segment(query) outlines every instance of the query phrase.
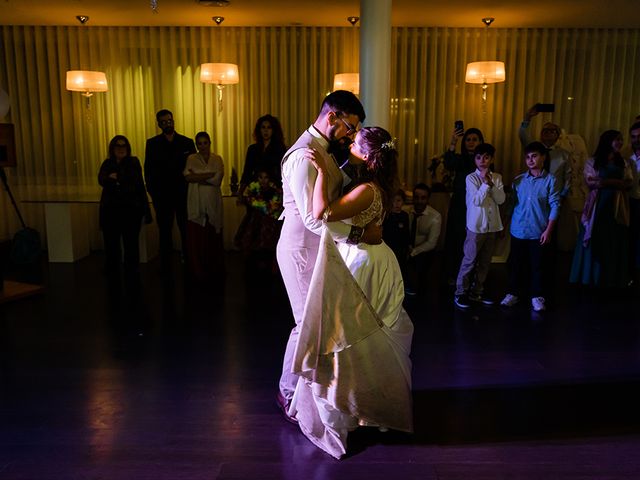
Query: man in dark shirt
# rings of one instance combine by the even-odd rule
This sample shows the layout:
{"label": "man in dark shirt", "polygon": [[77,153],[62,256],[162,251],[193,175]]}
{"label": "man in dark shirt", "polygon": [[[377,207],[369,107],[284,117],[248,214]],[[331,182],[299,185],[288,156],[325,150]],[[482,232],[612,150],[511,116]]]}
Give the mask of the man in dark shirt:
{"label": "man in dark shirt", "polygon": [[160,251],[163,268],[169,267],[171,255],[173,249],[172,234],[174,215],[180,232],[183,257],[185,256],[187,210],[186,206],[187,186],[183,173],[187,157],[196,151],[193,140],[175,132],[172,112],[168,110],[160,110],[156,115],[158,126],[162,133],[147,140],[145,154],[144,172],[147,190],[151,196],[155,211],[159,232]]}

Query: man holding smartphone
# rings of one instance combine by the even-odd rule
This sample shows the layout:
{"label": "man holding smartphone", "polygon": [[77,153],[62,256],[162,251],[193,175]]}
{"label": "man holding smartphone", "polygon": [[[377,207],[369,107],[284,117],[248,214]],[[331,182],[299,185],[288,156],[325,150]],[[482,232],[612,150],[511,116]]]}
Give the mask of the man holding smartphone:
{"label": "man holding smartphone", "polygon": [[[568,195],[571,184],[572,167],[569,157],[569,152],[556,145],[560,136],[561,130],[559,126],[551,122],[546,122],[543,125],[540,135],[540,140],[549,151],[549,165],[544,166],[556,179],[556,184],[560,192],[561,199],[563,199]],[[529,144],[533,141],[529,128],[531,119],[542,112],[554,112],[554,104],[536,104],[527,111],[521,124],[519,130],[519,137],[523,147]]]}

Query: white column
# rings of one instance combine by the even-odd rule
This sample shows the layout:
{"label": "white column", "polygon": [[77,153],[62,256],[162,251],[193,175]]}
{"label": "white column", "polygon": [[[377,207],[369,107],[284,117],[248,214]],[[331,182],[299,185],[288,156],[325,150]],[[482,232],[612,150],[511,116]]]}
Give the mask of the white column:
{"label": "white column", "polygon": [[364,106],[366,114],[366,125],[383,127],[389,130],[390,118],[390,90],[391,46],[391,12],[392,0],[361,0],[360,5],[360,98]]}
{"label": "white column", "polygon": [[45,216],[49,262],[71,263],[89,255],[90,249],[89,232],[86,227],[88,223],[86,209],[79,203],[64,202],[52,203],[45,203]]}

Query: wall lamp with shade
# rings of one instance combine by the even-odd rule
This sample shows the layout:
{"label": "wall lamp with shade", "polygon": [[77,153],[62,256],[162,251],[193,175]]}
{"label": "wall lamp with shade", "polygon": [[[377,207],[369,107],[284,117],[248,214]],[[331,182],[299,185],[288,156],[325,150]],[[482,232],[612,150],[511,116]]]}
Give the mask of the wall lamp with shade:
{"label": "wall lamp with shade", "polygon": [[482,84],[482,97],[484,103],[487,99],[487,89],[489,84],[504,82],[506,78],[504,62],[498,61],[479,61],[468,63],[466,69],[465,82],[473,84]]}
{"label": "wall lamp with shade", "polygon": [[346,90],[351,92],[355,94],[355,95],[359,95],[359,73],[339,73],[334,76],[333,91],[338,90]]}
{"label": "wall lamp with shade", "polygon": [[69,91],[73,91],[82,92],[82,94],[86,99],[86,104],[88,110],[90,107],[90,99],[94,92],[104,92],[108,91],[108,85],[105,72],[93,71],[73,70],[66,73],[66,89]]}
{"label": "wall lamp with shade", "polygon": [[203,83],[215,84],[217,89],[218,106],[220,113],[223,109],[223,90],[226,85],[237,84],[239,83],[239,76],[238,67],[236,64],[226,63],[201,63],[200,81]]}
{"label": "wall lamp with shade", "polygon": [[[465,83],[482,84],[482,93],[483,107],[486,106],[488,84],[504,82],[506,78],[504,62],[492,60],[493,61],[479,61],[468,63],[466,68]],[[486,28],[484,37],[485,49],[486,47],[488,29],[496,18],[490,17],[486,17],[481,19]]]}

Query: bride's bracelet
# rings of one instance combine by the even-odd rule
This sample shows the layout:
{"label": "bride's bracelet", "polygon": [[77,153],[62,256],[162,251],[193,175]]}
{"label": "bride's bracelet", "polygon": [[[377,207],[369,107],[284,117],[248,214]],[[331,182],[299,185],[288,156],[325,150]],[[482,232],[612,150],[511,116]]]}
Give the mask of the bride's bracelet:
{"label": "bride's bracelet", "polygon": [[331,214],[331,211],[330,206],[327,206],[324,211],[322,217],[322,219],[325,223],[329,221],[329,218]]}
{"label": "bride's bracelet", "polygon": [[349,235],[346,242],[347,244],[356,245],[360,242],[362,236],[364,231],[364,228],[353,225],[351,228]]}

